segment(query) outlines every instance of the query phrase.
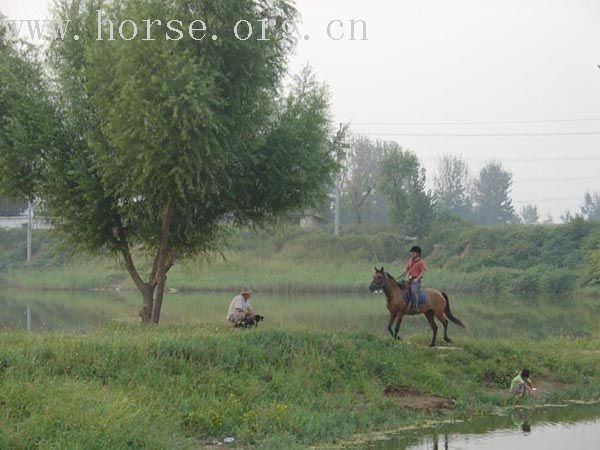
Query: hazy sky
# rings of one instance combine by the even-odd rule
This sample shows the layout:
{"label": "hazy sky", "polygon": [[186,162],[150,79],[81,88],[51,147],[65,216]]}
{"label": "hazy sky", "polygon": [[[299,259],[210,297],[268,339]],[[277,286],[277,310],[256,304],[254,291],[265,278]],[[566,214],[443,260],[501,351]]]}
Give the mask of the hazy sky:
{"label": "hazy sky", "polygon": [[[578,211],[585,190],[600,192],[600,0],[298,0],[296,4],[302,15],[301,33],[310,37],[300,42],[289,69],[294,72],[308,62],[330,87],[335,121],[351,121],[353,130],[377,138],[393,140],[415,152],[427,167],[429,178],[433,178],[439,155],[446,153],[461,154],[469,163],[472,172],[476,172],[484,162],[493,159],[503,162],[514,174],[513,198],[518,208],[530,202],[538,205],[543,216],[548,212],[557,217],[567,209]],[[0,10],[11,19],[44,19],[49,0],[0,0]],[[348,34],[350,19],[363,19],[367,24],[367,41],[332,40],[327,35],[327,24],[334,20],[343,20]]]}

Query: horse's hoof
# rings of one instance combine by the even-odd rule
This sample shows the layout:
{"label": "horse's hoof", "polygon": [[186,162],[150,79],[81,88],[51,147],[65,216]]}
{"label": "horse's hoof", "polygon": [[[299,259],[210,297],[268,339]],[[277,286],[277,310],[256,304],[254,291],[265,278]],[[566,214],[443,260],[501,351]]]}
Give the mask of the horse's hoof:
{"label": "horse's hoof", "polygon": [[431,348],[434,348],[435,347],[435,343],[433,343],[429,344],[430,349]]}
{"label": "horse's hoof", "polygon": [[453,342],[450,338],[446,338],[444,339],[445,341],[446,342],[450,344],[454,343]]}

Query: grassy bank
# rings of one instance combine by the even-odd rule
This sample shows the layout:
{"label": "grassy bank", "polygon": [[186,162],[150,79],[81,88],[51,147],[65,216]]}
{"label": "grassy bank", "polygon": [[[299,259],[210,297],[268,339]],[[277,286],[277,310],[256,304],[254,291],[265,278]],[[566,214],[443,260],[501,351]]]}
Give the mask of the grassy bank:
{"label": "grassy bank", "polygon": [[[168,277],[168,287],[181,291],[205,291],[234,292],[245,284],[260,292],[299,293],[329,293],[366,292],[372,276],[373,266],[384,265],[386,270],[399,277],[402,272],[403,264],[378,261],[320,261],[308,262],[288,260],[284,257],[263,258],[255,255],[238,252],[227,252],[224,259],[216,257],[210,261],[188,261],[174,267]],[[561,295],[579,292],[588,295],[600,295],[600,285],[582,285],[577,279],[577,275],[554,268],[536,267],[526,271],[508,268],[485,268],[469,272],[432,265],[425,281],[426,287],[433,287],[449,291],[472,292],[490,295]],[[0,275],[0,283],[9,287],[24,287],[30,289],[66,290],[117,289],[134,291],[135,287],[126,273],[115,260],[103,258],[73,260],[55,267],[35,268],[18,268]]]}
{"label": "grassy bank", "polygon": [[[387,429],[441,415],[459,418],[492,411],[511,403],[505,389],[517,368],[530,366],[536,380],[550,382],[554,388],[541,393],[536,402],[556,402],[575,399],[591,400],[600,398],[600,360],[596,354],[600,342],[596,336],[576,339],[551,338],[541,342],[504,339],[492,341],[462,338],[459,351],[432,350],[425,347],[428,337],[424,335],[399,343],[364,333],[314,333],[261,329],[243,332],[226,328],[188,326],[143,328],[135,327],[110,327],[88,335],[51,334],[29,335],[18,332],[1,332],[0,369],[0,408],[3,419],[0,423],[0,448],[195,448],[212,440],[233,435],[243,447],[272,448],[304,448],[314,443],[331,442],[359,432]],[[384,394],[388,386],[447,399],[445,411],[400,403],[401,398]]]}
{"label": "grassy bank", "polygon": [[[575,221],[563,226],[535,226],[513,225],[485,227],[462,224],[437,225],[420,242],[430,269],[425,281],[427,285],[451,291],[477,292],[489,295],[508,294],[529,295],[564,295],[579,290],[591,295],[600,293],[599,255],[600,251],[600,224]],[[398,230],[367,227],[347,228],[339,239],[326,230],[306,232],[292,226],[283,230],[267,232],[240,232],[231,238],[228,249],[221,255],[181,262],[169,273],[168,286],[180,290],[208,290],[231,291],[247,284],[260,291],[293,292],[345,292],[365,290],[371,278],[373,267],[383,265],[394,275],[401,274],[407,255],[407,248],[411,245]],[[38,232],[34,262],[27,266],[22,263],[24,234],[20,231],[0,231],[0,254],[5,255],[0,266],[0,283],[11,286],[45,289],[86,289],[111,288],[134,289],[133,284],[117,259],[81,255],[61,245],[59,241],[47,232]],[[149,271],[149,263],[139,254],[137,260],[142,273]]]}
{"label": "grassy bank", "polygon": [[[168,287],[181,291],[204,291],[233,292],[245,285],[262,292],[297,293],[328,293],[367,292],[375,265],[382,266],[397,277],[404,271],[401,263],[387,263],[379,261],[358,261],[337,262],[331,261],[297,262],[275,257],[262,259],[254,255],[228,252],[225,260],[216,258],[209,262],[201,261],[185,262],[173,268],[168,277]],[[580,291],[590,295],[600,294],[600,286],[580,286],[574,274],[566,273],[562,270],[540,266],[526,271],[506,268],[483,268],[477,271],[467,272],[431,265],[425,281],[426,286],[450,291],[475,292],[490,295],[562,295]],[[53,268],[32,269],[22,268],[11,271],[1,278],[3,285],[10,287],[24,287],[32,289],[67,290],[76,289],[121,289],[134,291],[135,287],[128,276],[120,267],[118,262],[107,259],[94,258],[70,263]]]}

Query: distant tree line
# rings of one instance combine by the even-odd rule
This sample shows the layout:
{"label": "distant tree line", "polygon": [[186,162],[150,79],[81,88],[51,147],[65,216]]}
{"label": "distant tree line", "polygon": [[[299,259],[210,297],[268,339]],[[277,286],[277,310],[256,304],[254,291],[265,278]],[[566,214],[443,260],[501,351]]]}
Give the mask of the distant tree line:
{"label": "distant tree line", "polygon": [[[359,135],[352,137],[350,148],[345,154],[343,162],[340,166],[343,173],[342,200],[342,224],[392,224],[400,227],[409,235],[422,236],[434,221],[463,220],[474,224],[491,225],[515,223],[532,224],[541,223],[538,207],[529,203],[516,211],[511,195],[514,175],[497,161],[488,161],[474,177],[465,160],[458,155],[443,155],[439,161],[438,170],[433,179],[432,189],[427,187],[427,174],[416,154],[394,142],[370,139],[364,136]],[[580,213],[575,215],[568,212],[561,219],[566,222],[580,216],[588,220],[600,220],[600,193],[586,193]],[[554,221],[551,216],[542,221],[547,224]]]}

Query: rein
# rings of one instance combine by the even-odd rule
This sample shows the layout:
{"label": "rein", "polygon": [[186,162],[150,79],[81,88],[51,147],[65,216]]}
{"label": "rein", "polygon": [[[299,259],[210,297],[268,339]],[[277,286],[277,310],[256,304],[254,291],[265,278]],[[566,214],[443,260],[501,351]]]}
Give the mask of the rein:
{"label": "rein", "polygon": [[388,296],[387,288],[388,282],[397,286],[400,292],[400,300],[405,302],[405,294],[410,295],[411,295],[409,290],[408,290],[404,284],[401,284],[396,281],[390,274],[386,272],[384,275],[387,281],[384,287],[384,291],[390,302],[391,300],[391,291]]}

